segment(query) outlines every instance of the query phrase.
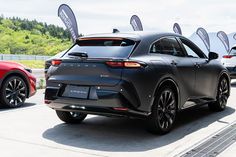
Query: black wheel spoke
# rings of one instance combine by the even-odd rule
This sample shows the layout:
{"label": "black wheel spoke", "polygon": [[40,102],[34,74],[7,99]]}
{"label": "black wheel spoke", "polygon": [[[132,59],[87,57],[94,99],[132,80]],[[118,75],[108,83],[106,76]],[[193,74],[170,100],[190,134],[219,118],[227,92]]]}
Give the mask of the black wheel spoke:
{"label": "black wheel spoke", "polygon": [[23,87],[18,90],[20,91],[25,91],[25,87],[23,85]]}
{"label": "black wheel spoke", "polygon": [[7,95],[6,96],[7,99],[11,97],[13,95],[11,93]]}
{"label": "black wheel spoke", "polygon": [[175,106],[175,100],[173,100],[169,103],[168,103],[166,107],[169,109],[172,108],[172,110],[174,106],[175,108],[174,104]]}
{"label": "black wheel spoke", "polygon": [[163,99],[164,99],[162,95],[160,98],[160,102],[157,104],[162,107],[163,107],[164,103],[165,103]]}
{"label": "black wheel spoke", "polygon": [[157,108],[157,113],[158,117],[157,119],[159,124],[162,129],[169,129],[172,125],[174,121],[176,113],[176,103],[174,93],[170,90],[164,90],[161,94],[158,101]]}
{"label": "black wheel spoke", "polygon": [[166,113],[165,115],[169,123],[172,124],[173,122],[172,116],[174,115],[171,116],[170,114]]}
{"label": "black wheel spoke", "polygon": [[17,81],[18,80],[14,79],[14,89],[16,89],[17,85]]}
{"label": "black wheel spoke", "polygon": [[12,90],[10,88],[6,88],[6,91],[11,92]]}
{"label": "black wheel spoke", "polygon": [[168,125],[168,120],[167,120],[163,123],[165,124],[164,127],[165,129],[168,128],[169,124]]}
{"label": "black wheel spoke", "polygon": [[17,91],[21,86],[22,82],[20,81],[17,86],[16,89]]}
{"label": "black wheel spoke", "polygon": [[69,112],[72,117],[74,118],[78,118],[80,115],[80,113],[78,112]]}
{"label": "black wheel spoke", "polygon": [[222,94],[225,94],[223,95],[228,94],[228,89],[224,89],[226,90],[222,91]]}
{"label": "black wheel spoke", "polygon": [[23,102],[21,98],[18,96],[17,98],[18,102],[21,102],[19,103]]}
{"label": "black wheel spoke", "polygon": [[165,91],[163,97],[164,95],[164,106],[167,102],[167,97],[168,93],[166,92]]}
{"label": "black wheel spoke", "polygon": [[23,93],[19,92],[18,94],[23,97],[27,96]]}
{"label": "black wheel spoke", "polygon": [[169,107],[170,104],[170,101],[172,101],[172,93],[170,92],[168,92],[168,97],[166,103]]}
{"label": "black wheel spoke", "polygon": [[159,112],[159,116],[158,114],[160,120],[164,119],[163,118],[163,113],[161,112]]}
{"label": "black wheel spoke", "polygon": [[219,106],[220,104],[221,108],[224,108],[226,105],[229,94],[229,89],[228,84],[226,80],[227,79],[222,79],[220,83],[219,91],[218,96]]}
{"label": "black wheel spoke", "polygon": [[160,125],[163,129],[165,125],[165,122],[162,118],[160,121]]}
{"label": "black wheel spoke", "polygon": [[8,85],[12,91],[14,88],[11,82],[10,81]]}
{"label": "black wheel spoke", "polygon": [[16,77],[14,78],[9,80],[5,89],[5,97],[9,104],[13,107],[15,106],[15,107],[20,105],[25,101],[26,97],[27,90],[26,87],[25,83],[22,80],[22,79]]}

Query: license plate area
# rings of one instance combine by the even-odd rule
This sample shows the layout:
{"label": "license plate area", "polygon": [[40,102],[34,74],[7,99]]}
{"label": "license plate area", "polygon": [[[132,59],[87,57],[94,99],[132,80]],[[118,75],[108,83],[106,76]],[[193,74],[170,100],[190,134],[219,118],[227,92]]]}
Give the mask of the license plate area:
{"label": "license plate area", "polygon": [[62,92],[62,97],[76,98],[81,99],[88,99],[90,87],[86,86],[79,86],[71,85],[67,85],[65,88],[63,94]]}

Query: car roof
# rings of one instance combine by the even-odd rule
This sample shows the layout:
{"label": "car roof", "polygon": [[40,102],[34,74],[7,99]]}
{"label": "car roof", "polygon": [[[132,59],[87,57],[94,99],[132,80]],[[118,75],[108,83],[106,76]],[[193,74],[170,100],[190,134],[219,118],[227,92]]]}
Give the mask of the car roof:
{"label": "car roof", "polygon": [[161,32],[157,32],[141,31],[132,31],[134,32],[120,33],[122,32],[116,33],[111,33],[95,34],[87,35],[80,38],[78,39],[89,38],[106,37],[110,38],[109,37],[117,38],[115,37],[120,38],[125,38],[130,39],[136,41],[145,39],[149,40],[148,39],[158,38],[164,36],[182,36],[180,35],[175,33]]}
{"label": "car roof", "polygon": [[135,41],[140,41],[138,45],[132,54],[132,56],[136,56],[146,54],[144,53],[149,52],[150,46],[151,45],[156,41],[163,37],[167,37],[168,36],[185,38],[185,39],[189,40],[181,35],[175,33],[163,32],[158,32],[140,31],[132,31],[134,32],[120,33],[122,32],[117,33],[113,33],[95,34],[87,35],[79,38],[78,41],[83,39],[90,38],[122,38],[129,39]]}

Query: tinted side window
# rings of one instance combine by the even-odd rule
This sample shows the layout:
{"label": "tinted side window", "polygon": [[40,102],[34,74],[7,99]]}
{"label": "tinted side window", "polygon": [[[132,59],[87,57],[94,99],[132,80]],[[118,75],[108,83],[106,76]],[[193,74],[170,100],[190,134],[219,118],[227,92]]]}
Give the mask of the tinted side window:
{"label": "tinted side window", "polygon": [[167,38],[164,38],[159,40],[151,46],[151,51],[149,52],[154,53],[164,54],[178,56],[183,56],[183,54],[181,50],[181,48],[178,42],[175,38],[171,37]]}
{"label": "tinted side window", "polygon": [[164,38],[166,39],[162,39],[161,43],[162,42],[163,49],[163,53],[166,54],[178,56],[182,56],[182,52],[179,44],[175,38]]}
{"label": "tinted side window", "polygon": [[183,45],[187,53],[188,57],[200,58],[199,55],[194,52],[190,47],[183,43]]}
{"label": "tinted side window", "polygon": [[180,39],[185,49],[188,56],[188,57],[201,58],[206,58],[203,52],[196,46],[189,41],[185,39],[181,38]]}
{"label": "tinted side window", "polygon": [[151,46],[150,54],[151,53],[161,53],[162,51],[162,47],[161,40],[160,40],[156,42]]}

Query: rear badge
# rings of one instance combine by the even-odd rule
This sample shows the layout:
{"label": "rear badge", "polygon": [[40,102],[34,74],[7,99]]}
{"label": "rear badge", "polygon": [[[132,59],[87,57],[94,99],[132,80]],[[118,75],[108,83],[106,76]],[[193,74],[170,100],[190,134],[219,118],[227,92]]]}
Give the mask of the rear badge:
{"label": "rear badge", "polygon": [[83,94],[87,94],[87,92],[86,91],[74,90],[70,90],[70,93]]}
{"label": "rear badge", "polygon": [[108,78],[110,76],[108,75],[102,75],[101,73],[100,77],[104,78]]}

